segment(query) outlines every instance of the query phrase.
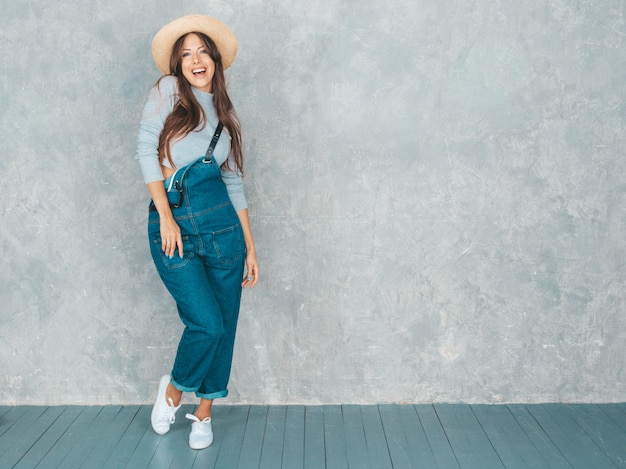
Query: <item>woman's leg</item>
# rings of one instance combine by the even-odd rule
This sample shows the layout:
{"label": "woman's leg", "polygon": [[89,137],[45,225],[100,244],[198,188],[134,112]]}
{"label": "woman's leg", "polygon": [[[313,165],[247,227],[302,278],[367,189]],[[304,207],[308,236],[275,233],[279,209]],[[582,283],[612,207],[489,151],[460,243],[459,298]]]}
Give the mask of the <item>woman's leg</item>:
{"label": "woman's leg", "polygon": [[197,396],[204,400],[211,400],[218,397],[226,397],[228,384],[230,376],[236,332],[242,291],[241,282],[244,270],[243,260],[227,269],[213,269],[207,268],[207,276],[215,287],[213,290],[221,311],[223,333],[217,343],[214,358],[204,376],[202,383],[196,392]]}
{"label": "woman's leg", "polygon": [[173,260],[163,256],[157,241],[152,244],[152,252],[155,264],[163,282],[176,302],[180,317],[185,326],[178,347],[171,375],[172,383],[167,390],[167,396],[172,398],[176,406],[182,392],[196,392],[201,385],[209,369],[218,345],[224,333],[224,323],[218,302],[215,297],[212,284],[206,274],[203,259],[194,252],[194,238],[185,236],[185,255],[182,260],[176,255]]}
{"label": "woman's leg", "polygon": [[201,421],[207,418],[211,418],[211,413],[213,402],[213,400],[201,399],[198,407],[195,413],[196,417]]}
{"label": "woman's leg", "polygon": [[171,398],[175,407],[178,407],[180,403],[182,396],[183,392],[179,390],[170,382],[168,385],[166,392],[166,400],[167,402]]}

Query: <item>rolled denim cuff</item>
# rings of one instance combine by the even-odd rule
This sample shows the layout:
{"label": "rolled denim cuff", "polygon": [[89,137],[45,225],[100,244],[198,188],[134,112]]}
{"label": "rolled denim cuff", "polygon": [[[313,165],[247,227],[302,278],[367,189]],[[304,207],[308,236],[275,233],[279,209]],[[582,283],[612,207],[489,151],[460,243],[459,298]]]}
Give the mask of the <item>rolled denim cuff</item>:
{"label": "rolled denim cuff", "polygon": [[196,396],[202,399],[211,400],[219,398],[223,398],[227,397],[228,393],[228,390],[222,390],[224,391],[220,391],[208,394],[204,394],[197,391],[195,392]]}
{"label": "rolled denim cuff", "polygon": [[173,386],[180,391],[185,392],[196,392],[198,388],[192,388],[184,386],[176,382],[173,377],[170,377],[170,380]]}
{"label": "rolled denim cuff", "polygon": [[179,390],[183,392],[191,392],[195,393],[197,397],[208,400],[211,400],[219,398],[224,398],[228,396],[228,389],[207,394],[198,392],[198,388],[192,388],[183,386],[178,383],[171,377],[170,380],[174,387]]}

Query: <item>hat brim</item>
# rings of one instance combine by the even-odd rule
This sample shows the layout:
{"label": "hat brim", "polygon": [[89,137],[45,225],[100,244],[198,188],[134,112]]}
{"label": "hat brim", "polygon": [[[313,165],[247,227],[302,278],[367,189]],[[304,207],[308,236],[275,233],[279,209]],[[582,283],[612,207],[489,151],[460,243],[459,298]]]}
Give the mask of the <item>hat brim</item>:
{"label": "hat brim", "polygon": [[182,36],[191,32],[200,32],[205,34],[211,38],[215,43],[220,53],[222,60],[223,69],[229,68],[233,62],[236,56],[238,47],[236,38],[231,30],[222,22],[214,18],[204,15],[189,15],[177,19],[164,26],[155,36],[152,42],[152,51],[153,57],[158,68],[165,74],[169,74],[170,58],[174,44]]}

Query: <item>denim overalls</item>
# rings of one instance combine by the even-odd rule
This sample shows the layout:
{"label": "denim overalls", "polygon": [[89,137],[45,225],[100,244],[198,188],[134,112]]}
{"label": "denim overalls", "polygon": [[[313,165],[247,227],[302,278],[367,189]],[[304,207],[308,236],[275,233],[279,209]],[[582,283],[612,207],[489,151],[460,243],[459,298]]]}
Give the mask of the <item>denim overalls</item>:
{"label": "denim overalls", "polygon": [[245,245],[241,226],[222,179],[220,169],[214,158],[208,155],[183,168],[173,175],[171,183],[172,190],[167,193],[174,217],[181,230],[184,248],[182,260],[177,250],[172,260],[162,251],[159,216],[151,203],[148,221],[148,231],[151,253],[159,275],[176,302],[180,317],[185,326],[178,348],[171,376],[173,384],[180,390],[187,392],[195,392],[198,397],[212,399],[226,396],[231,364],[242,289],[241,284],[244,272],[245,254]]}

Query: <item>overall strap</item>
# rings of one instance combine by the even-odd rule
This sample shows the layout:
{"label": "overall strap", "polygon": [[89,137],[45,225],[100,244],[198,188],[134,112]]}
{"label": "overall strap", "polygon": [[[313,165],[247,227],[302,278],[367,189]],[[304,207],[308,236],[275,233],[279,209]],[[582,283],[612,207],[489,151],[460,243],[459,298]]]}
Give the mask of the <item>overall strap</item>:
{"label": "overall strap", "polygon": [[[221,121],[217,126],[213,136],[210,144],[206,152],[204,159],[205,162],[210,163],[213,152],[221,134],[223,127]],[[180,183],[177,179],[174,183],[174,188],[178,191],[179,195],[179,200],[175,203],[170,203],[170,208],[177,208],[181,207],[184,199],[183,190],[181,186],[182,181],[189,166],[187,166],[183,171],[180,179]],[[148,210],[152,212],[156,211],[156,207],[152,201],[151,202]],[[177,174],[175,173],[172,177],[173,177]]]}
{"label": "overall strap", "polygon": [[206,152],[204,161],[206,162],[210,161],[214,150],[217,143],[221,134],[223,126],[221,122],[219,122],[217,126],[210,144]]}
{"label": "overall strap", "polygon": [[[222,122],[219,122],[217,126],[203,161],[210,164],[213,152],[218,141],[223,128]],[[189,164],[183,171],[179,181],[175,181],[174,186],[179,193],[179,198],[178,202],[169,205],[174,208],[179,208],[182,204],[184,199],[183,190],[181,186],[183,180],[185,176],[187,170],[190,166]]]}

